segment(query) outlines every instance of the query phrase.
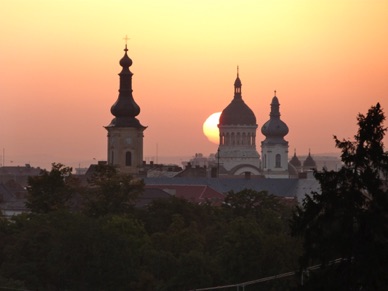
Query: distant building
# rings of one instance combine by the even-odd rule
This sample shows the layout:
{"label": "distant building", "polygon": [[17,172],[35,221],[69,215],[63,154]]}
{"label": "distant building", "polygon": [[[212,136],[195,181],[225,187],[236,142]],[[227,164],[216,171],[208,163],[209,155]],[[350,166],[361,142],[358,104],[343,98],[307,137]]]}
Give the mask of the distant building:
{"label": "distant building", "polygon": [[[146,184],[145,188],[146,190],[153,189],[158,189],[162,190],[166,192],[172,196],[183,199],[198,204],[207,203],[218,206],[221,205],[224,200],[225,196],[221,193],[214,189],[210,186],[206,185],[202,185],[193,183],[184,185],[178,184],[166,183],[168,184]],[[169,181],[176,180],[174,179],[170,179]]]}
{"label": "distant building", "polygon": [[303,170],[304,172],[308,171],[312,171],[317,169],[317,166],[315,160],[312,158],[310,150],[309,153],[307,157],[303,163]]}
{"label": "distant building", "polygon": [[223,110],[220,116],[218,127],[220,136],[219,147],[216,157],[217,162],[225,171],[228,175],[240,175],[248,172],[254,175],[259,175],[261,166],[260,163],[260,156],[256,149],[256,130],[258,126],[256,122],[256,118],[254,113],[244,101],[242,98],[242,91],[241,93],[242,84],[237,70],[237,77],[234,84],[234,97],[230,104]]}
{"label": "distant building", "polygon": [[26,166],[10,166],[0,167],[0,211],[2,216],[6,217],[10,217],[21,213],[26,211],[25,205],[25,201],[27,193],[26,187],[28,183],[28,178],[31,176],[36,176],[41,173],[41,169],[33,167],[29,164],[24,165]]}
{"label": "distant building", "polygon": [[290,161],[289,162],[290,165],[295,168],[297,172],[301,172],[302,170],[302,164],[300,160],[299,159],[296,154],[296,150],[294,150],[294,154]]}
{"label": "distant building", "polygon": [[[231,177],[220,177],[216,178],[202,177],[186,177],[164,178],[154,178],[148,177],[143,179],[147,188],[154,187],[164,190],[177,188],[177,186],[181,185],[183,189],[187,189],[182,186],[193,185],[191,186],[197,185],[202,187],[207,186],[222,194],[226,194],[232,191],[236,193],[245,189],[251,189],[257,191],[266,191],[270,194],[289,199],[295,199],[300,203],[306,195],[312,192],[320,192],[320,187],[319,182],[315,179],[308,178],[302,179],[292,179],[286,178],[268,179],[258,176],[240,175],[236,175]],[[180,197],[188,199],[190,195]],[[170,190],[166,192],[173,194]]]}
{"label": "distant building", "polygon": [[0,182],[6,183],[11,180],[12,180],[21,185],[24,187],[27,186],[27,181],[29,176],[35,176],[39,175],[42,170],[41,168],[37,167],[33,167],[29,164],[24,165],[26,166],[8,166],[0,167]]}
{"label": "distant building", "polygon": [[124,49],[125,53],[123,57],[120,61],[120,65],[122,66],[122,70],[119,74],[120,80],[119,95],[117,100],[111,108],[111,113],[115,116],[109,125],[105,127],[108,132],[107,159],[109,165],[114,165],[120,172],[132,174],[139,174],[143,163],[143,133],[146,127],[142,125],[136,117],[140,112],[140,108],[136,103],[132,95],[132,72],[128,69],[132,65],[132,61],[127,54],[127,44]]}

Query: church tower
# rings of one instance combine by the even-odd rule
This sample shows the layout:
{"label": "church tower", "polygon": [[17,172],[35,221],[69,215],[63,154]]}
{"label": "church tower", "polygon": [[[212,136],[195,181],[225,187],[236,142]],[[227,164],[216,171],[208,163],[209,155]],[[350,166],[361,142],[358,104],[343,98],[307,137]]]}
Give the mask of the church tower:
{"label": "church tower", "polygon": [[275,95],[272,100],[271,105],[270,119],[262,126],[261,131],[266,138],[261,144],[262,152],[262,166],[264,175],[268,178],[289,178],[288,165],[288,143],[283,137],[288,134],[289,130],[287,126],[280,118],[280,112],[279,108],[280,106],[275,90]]}
{"label": "church tower", "polygon": [[105,127],[108,132],[108,136],[107,156],[108,164],[115,166],[120,172],[132,174],[138,174],[143,163],[143,133],[146,127],[142,125],[136,117],[140,112],[140,108],[136,103],[132,94],[132,73],[129,68],[132,64],[132,60],[127,56],[127,44],[124,49],[125,53],[120,62],[122,70],[119,74],[120,78],[119,93],[117,101],[112,105],[111,110],[112,115],[115,116],[109,125]]}
{"label": "church tower", "polygon": [[257,130],[256,118],[252,110],[247,106],[242,98],[241,89],[242,85],[237,67],[237,77],[234,84],[234,97],[230,104],[223,110],[220,116],[218,127],[219,127],[219,148],[216,157],[220,164],[229,174],[236,175],[244,174],[248,172],[255,175],[260,174],[260,156],[256,149],[256,128]]}

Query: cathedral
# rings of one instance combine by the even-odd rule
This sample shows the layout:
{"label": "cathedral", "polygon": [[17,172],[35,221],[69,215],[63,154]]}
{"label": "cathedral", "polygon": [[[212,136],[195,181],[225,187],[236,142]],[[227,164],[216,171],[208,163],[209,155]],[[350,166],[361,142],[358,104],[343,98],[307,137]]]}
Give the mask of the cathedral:
{"label": "cathedral", "polygon": [[[280,118],[280,104],[275,90],[275,93],[271,103],[270,118],[261,128],[261,132],[265,136],[265,140],[261,142],[261,157],[256,148],[256,131],[258,127],[255,114],[244,101],[242,97],[242,85],[237,68],[237,77],[234,84],[234,97],[230,104],[222,111],[219,121],[219,147],[216,155],[217,163],[217,167],[222,169],[218,172],[222,175],[239,175],[243,174],[256,175],[261,175],[270,178],[290,178],[290,166],[288,162],[288,142],[283,138],[288,134],[289,130],[287,126]],[[291,171],[297,176],[296,169],[291,168]]]}
{"label": "cathedral", "polygon": [[[294,157],[288,162],[288,142],[284,138],[289,132],[288,126],[280,119],[280,103],[275,91],[270,107],[269,120],[261,127],[261,131],[265,138],[261,143],[261,157],[256,147],[256,133],[258,126],[255,114],[244,101],[242,95],[242,83],[239,76],[239,70],[237,67],[237,76],[234,83],[234,95],[232,100],[222,112],[219,119],[219,146],[215,158],[216,162],[208,166],[217,169],[217,176],[228,176],[249,175],[260,176],[268,178],[283,178],[298,177],[299,173],[305,169],[315,167],[315,163],[310,154],[302,165],[294,152]],[[128,56],[127,44],[125,45],[124,54],[119,63],[122,69],[119,75],[119,94],[117,100],[112,106],[110,111],[114,117],[109,125],[105,127],[108,132],[107,137],[107,162],[124,173],[137,175],[143,172],[144,165],[143,158],[143,138],[146,127],[141,124],[137,118],[140,112],[140,108],[133,98],[132,79],[133,74],[129,69],[133,62]]]}
{"label": "cathedral", "polygon": [[237,77],[234,84],[234,97],[230,104],[223,110],[220,116],[218,125],[219,129],[219,148],[216,157],[219,163],[229,174],[238,175],[248,172],[259,176],[261,167],[260,156],[256,149],[256,130],[258,126],[256,122],[256,118],[253,112],[245,103],[243,99],[241,89],[243,87],[237,70]]}

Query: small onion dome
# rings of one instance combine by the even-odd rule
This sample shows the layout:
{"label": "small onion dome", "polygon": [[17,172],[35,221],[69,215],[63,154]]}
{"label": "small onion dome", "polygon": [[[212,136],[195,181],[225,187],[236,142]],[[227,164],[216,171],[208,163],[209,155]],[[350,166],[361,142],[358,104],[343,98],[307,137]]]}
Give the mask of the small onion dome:
{"label": "small onion dome", "polygon": [[127,50],[127,46],[126,44],[124,51],[125,51],[125,55],[122,58],[119,63],[123,68],[127,68],[131,66],[133,62],[132,61],[128,56],[127,54],[128,48]]}
{"label": "small onion dome", "polygon": [[267,139],[276,138],[274,139],[282,138],[286,135],[287,135],[289,131],[288,127],[280,118],[280,113],[279,109],[280,105],[277,97],[275,95],[272,100],[271,107],[270,120],[269,120],[262,126],[261,130],[262,134],[266,136]]}
{"label": "small onion dome", "polygon": [[309,153],[306,159],[303,163],[303,168],[306,169],[314,169],[316,168],[316,164],[309,151]]}
{"label": "small onion dome", "polygon": [[301,162],[296,155],[296,153],[294,150],[294,155],[291,159],[289,163],[296,168],[300,168],[302,166]]}
{"label": "small onion dome", "polygon": [[241,91],[242,84],[237,71],[237,77],[234,83],[234,97],[230,104],[223,110],[220,116],[219,121],[219,125],[256,125],[256,118],[253,112],[245,103],[242,98]]}

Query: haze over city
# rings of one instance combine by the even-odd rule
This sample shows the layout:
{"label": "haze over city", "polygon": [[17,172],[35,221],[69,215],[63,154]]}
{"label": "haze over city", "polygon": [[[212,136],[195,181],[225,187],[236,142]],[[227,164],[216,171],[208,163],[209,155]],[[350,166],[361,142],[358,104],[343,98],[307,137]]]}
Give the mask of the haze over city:
{"label": "haze over city", "polygon": [[189,157],[199,152],[205,155],[216,152],[217,145],[207,140],[202,131],[202,124],[212,114],[223,110],[233,98],[233,83],[239,66],[243,99],[255,113],[259,127],[256,140],[258,151],[263,137],[259,129],[268,120],[271,100],[276,89],[280,104],[281,117],[291,130],[285,139],[289,141],[290,156],[294,149],[301,155],[307,154],[310,148],[313,154],[336,153],[333,137],[352,138],[357,130],[356,115],[365,112],[379,101],[387,115],[388,93],[388,1],[364,0],[313,1],[309,0],[195,1],[80,1],[16,0],[3,3],[1,11],[0,95],[2,101],[0,115],[0,146],[5,152],[4,165],[18,165],[49,166],[51,162],[60,162],[70,166],[87,166],[95,160],[106,160],[106,130],[102,127],[108,125],[112,119],[110,108],[118,96],[120,64],[125,44],[124,36],[128,34],[128,55],[133,61],[133,97],[142,110],[138,118],[143,125],[148,126],[144,133],[144,158],[167,162],[170,157]]}

